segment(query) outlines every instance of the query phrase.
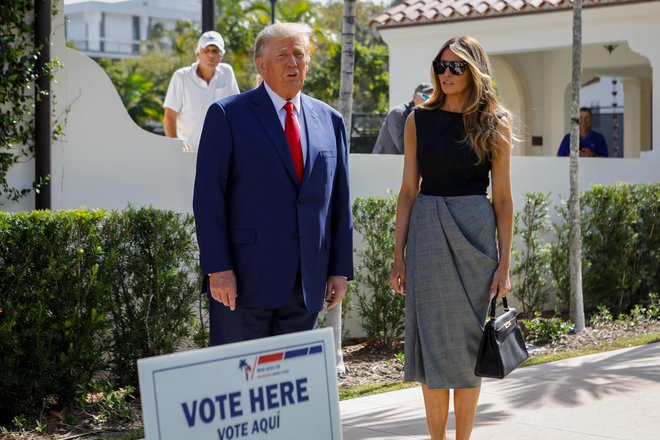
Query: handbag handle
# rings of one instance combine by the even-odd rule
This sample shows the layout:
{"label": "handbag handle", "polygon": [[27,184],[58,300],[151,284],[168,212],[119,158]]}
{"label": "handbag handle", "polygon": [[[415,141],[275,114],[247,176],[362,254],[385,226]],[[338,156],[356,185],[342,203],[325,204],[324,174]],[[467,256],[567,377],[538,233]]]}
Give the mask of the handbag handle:
{"label": "handbag handle", "polygon": [[[491,300],[490,306],[489,311],[490,309],[490,317],[491,319],[495,319],[496,307],[497,295],[495,295]],[[508,304],[506,296],[503,296],[502,298],[504,310],[507,311],[509,310]]]}

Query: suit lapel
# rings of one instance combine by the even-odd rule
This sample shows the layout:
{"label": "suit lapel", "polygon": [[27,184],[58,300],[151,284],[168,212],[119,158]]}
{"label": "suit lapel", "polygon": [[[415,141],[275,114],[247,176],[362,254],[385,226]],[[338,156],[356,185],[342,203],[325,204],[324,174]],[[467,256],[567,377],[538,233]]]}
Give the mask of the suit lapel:
{"label": "suit lapel", "polygon": [[307,158],[304,172],[303,183],[310,175],[314,165],[314,162],[318,154],[318,147],[320,144],[319,140],[322,133],[322,129],[319,116],[315,109],[311,100],[305,95],[301,95],[301,101],[305,120],[307,139]]}
{"label": "suit lapel", "polygon": [[257,120],[262,126],[269,137],[275,149],[293,182],[297,185],[297,178],[288,145],[280,122],[277,113],[269,96],[262,84],[252,98],[252,110],[255,115]]}

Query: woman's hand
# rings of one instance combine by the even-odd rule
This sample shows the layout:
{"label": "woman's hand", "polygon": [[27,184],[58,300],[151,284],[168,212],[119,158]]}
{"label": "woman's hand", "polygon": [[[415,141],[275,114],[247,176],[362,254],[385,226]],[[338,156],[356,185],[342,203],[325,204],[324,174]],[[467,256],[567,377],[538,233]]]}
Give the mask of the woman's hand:
{"label": "woman's hand", "polygon": [[395,260],[390,278],[390,282],[394,290],[401,295],[405,296],[406,292],[405,283],[405,265],[403,260]]}
{"label": "woman's hand", "polygon": [[504,297],[508,294],[511,289],[511,287],[508,267],[498,266],[493,275],[492,284],[491,282],[490,291],[491,297],[497,295],[498,298]]}

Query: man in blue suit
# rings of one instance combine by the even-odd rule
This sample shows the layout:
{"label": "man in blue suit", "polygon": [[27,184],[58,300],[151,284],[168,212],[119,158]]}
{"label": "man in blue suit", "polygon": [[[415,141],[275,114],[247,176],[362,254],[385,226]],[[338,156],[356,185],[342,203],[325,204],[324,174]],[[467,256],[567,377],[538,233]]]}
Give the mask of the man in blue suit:
{"label": "man in blue suit", "polygon": [[326,104],[301,93],[309,63],[311,28],[303,24],[281,23],[266,27],[255,40],[255,64],[264,82],[256,89],[220,100],[209,108],[203,127],[198,155],[193,204],[202,269],[210,295],[210,345],[216,345],[312,329],[325,302],[330,309],[341,301],[353,276],[352,251],[352,225],[345,130],[341,115]]}

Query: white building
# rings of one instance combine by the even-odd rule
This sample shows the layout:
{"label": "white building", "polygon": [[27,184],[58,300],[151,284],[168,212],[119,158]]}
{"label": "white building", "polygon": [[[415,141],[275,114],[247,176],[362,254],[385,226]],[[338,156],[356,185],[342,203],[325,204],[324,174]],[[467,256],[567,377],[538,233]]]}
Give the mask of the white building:
{"label": "white building", "polygon": [[[553,156],[570,125],[572,62],[572,1],[566,0],[405,0],[372,20],[372,29],[379,33],[389,48],[390,84],[390,104],[394,105],[407,99],[417,82],[429,80],[432,60],[443,43],[452,36],[470,35],[476,38],[489,53],[494,70],[494,78],[503,101],[521,120],[521,141],[514,150],[514,154],[524,156]],[[582,82],[597,77],[614,77],[620,80],[625,97],[622,147],[624,158],[660,157],[660,52],[657,47],[660,39],[660,0],[584,0],[582,18]],[[588,107],[592,102],[582,102]]]}
{"label": "white building", "polygon": [[65,37],[67,42],[71,43],[79,50],[92,58],[121,58],[138,55],[144,50],[152,28],[159,22],[165,31],[173,29],[178,21],[188,21],[201,24],[201,0],[64,0],[65,26]]}

